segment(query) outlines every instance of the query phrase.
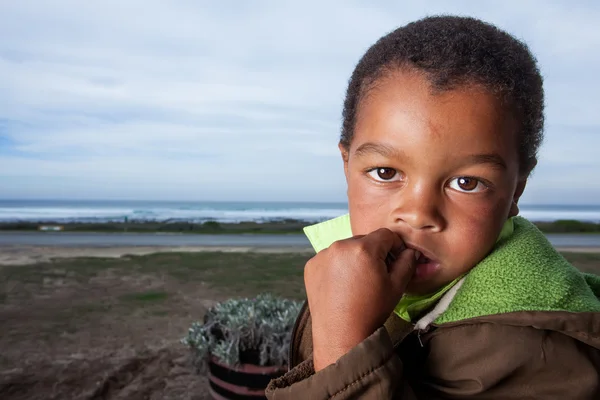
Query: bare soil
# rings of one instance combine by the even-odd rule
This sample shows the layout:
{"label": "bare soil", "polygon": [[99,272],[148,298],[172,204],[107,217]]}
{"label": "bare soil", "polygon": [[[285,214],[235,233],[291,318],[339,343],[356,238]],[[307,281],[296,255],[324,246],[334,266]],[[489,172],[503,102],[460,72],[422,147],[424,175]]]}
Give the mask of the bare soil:
{"label": "bare soil", "polygon": [[181,342],[192,322],[201,320],[207,309],[216,302],[234,296],[247,296],[269,291],[292,298],[302,298],[302,268],[309,254],[201,253],[169,253],[139,256],[130,255],[113,259],[95,258],[57,259],[35,264],[0,265],[0,400],[71,399],[93,400],[106,399],[208,399],[207,380],[192,368],[189,350]]}

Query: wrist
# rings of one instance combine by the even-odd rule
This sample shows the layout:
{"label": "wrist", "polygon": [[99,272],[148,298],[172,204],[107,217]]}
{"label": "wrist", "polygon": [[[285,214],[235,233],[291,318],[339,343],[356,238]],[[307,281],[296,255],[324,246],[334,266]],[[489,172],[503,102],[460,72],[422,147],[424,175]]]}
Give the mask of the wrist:
{"label": "wrist", "polygon": [[317,372],[332,364],[334,364],[344,355],[350,351],[353,347],[334,347],[330,344],[326,344],[325,346],[313,346],[313,363],[315,372]]}
{"label": "wrist", "polygon": [[315,372],[335,363],[340,358],[367,338],[370,335],[364,335],[342,329],[331,331],[336,333],[331,334],[323,331],[316,330],[313,324],[313,361]]}

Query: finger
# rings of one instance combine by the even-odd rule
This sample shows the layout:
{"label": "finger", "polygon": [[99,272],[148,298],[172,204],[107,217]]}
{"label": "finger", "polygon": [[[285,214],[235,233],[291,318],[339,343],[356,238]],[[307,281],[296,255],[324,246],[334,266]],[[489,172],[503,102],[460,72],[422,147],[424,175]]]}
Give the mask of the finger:
{"label": "finger", "polygon": [[[378,257],[379,259],[384,260],[397,257],[405,248],[405,244],[399,235],[386,228],[381,228],[363,237],[362,239],[366,244],[366,246],[372,254]],[[393,255],[389,258],[388,258],[389,254]]]}
{"label": "finger", "polygon": [[390,277],[395,294],[401,295],[414,275],[417,266],[416,253],[414,249],[406,249],[400,253],[395,262],[390,265],[389,270]]}

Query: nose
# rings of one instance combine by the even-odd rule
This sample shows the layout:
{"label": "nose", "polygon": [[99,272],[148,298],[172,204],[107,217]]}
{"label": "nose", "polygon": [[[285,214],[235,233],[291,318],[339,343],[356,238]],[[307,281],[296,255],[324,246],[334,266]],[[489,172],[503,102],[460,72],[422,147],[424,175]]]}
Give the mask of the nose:
{"label": "nose", "polygon": [[432,232],[441,232],[445,227],[446,223],[441,208],[442,194],[437,192],[433,186],[421,183],[411,185],[408,184],[396,194],[394,199],[395,205],[392,216],[395,225],[402,224],[406,225],[415,230],[424,230]]}

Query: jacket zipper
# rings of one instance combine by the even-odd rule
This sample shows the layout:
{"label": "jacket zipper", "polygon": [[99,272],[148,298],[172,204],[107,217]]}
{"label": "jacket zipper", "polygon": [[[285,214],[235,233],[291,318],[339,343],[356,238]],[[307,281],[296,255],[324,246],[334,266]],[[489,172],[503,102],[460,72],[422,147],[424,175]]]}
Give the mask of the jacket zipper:
{"label": "jacket zipper", "polygon": [[294,359],[295,355],[294,352],[297,333],[298,327],[308,307],[308,300],[306,300],[301,308],[299,313],[294,324],[290,340],[290,347],[288,353],[288,371],[290,371],[295,361]]}
{"label": "jacket zipper", "polygon": [[424,345],[423,342],[421,338],[421,334],[425,334],[431,331],[432,326],[434,329],[438,327],[430,323],[430,325],[428,325],[423,329],[417,329],[417,337],[420,344],[423,349]]}

